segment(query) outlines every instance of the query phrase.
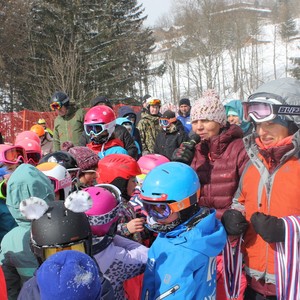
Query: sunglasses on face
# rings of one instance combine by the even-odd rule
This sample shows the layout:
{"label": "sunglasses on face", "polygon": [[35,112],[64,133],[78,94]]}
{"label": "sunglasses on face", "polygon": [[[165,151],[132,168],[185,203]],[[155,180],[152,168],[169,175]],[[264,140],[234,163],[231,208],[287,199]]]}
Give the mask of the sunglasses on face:
{"label": "sunglasses on face", "polygon": [[52,102],[50,105],[50,107],[52,111],[59,110],[60,110],[62,106],[60,102]]}

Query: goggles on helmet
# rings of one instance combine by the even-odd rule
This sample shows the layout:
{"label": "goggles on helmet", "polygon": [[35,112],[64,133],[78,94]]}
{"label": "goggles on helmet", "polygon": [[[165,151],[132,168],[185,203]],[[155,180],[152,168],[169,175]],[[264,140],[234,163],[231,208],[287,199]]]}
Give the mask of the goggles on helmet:
{"label": "goggles on helmet", "polygon": [[84,124],[84,129],[86,134],[89,136],[94,135],[92,136],[97,136],[101,134],[103,132],[108,129],[109,125],[110,124]]}
{"label": "goggles on helmet", "polygon": [[248,99],[249,102],[243,102],[244,119],[247,121],[251,121],[251,117],[255,122],[263,122],[270,121],[274,119],[279,115],[300,115],[300,106],[282,104],[283,100],[280,96],[272,94],[266,93],[256,93],[258,94],[251,95]]}
{"label": "goggles on helmet", "polygon": [[158,99],[153,99],[149,100],[147,104],[153,106],[157,106],[155,105],[160,106],[161,105],[161,101]]}
{"label": "goggles on helmet", "polygon": [[44,246],[33,245],[34,247],[34,253],[38,253],[42,258],[44,260],[51,256],[52,255],[61,251],[68,250],[75,250],[83,253],[87,253],[86,249],[86,240],[82,240],[62,245]]}
{"label": "goggles on helmet", "polygon": [[155,220],[163,220],[169,217],[173,213],[178,212],[187,208],[194,204],[196,204],[199,198],[200,194],[200,188],[197,192],[190,196],[179,201],[166,200],[169,196],[163,193],[160,198],[147,197],[140,194],[140,199],[143,203],[145,209],[149,215],[151,217]]}
{"label": "goggles on helmet", "polygon": [[41,153],[33,152],[27,152],[27,157],[28,161],[27,161],[29,164],[36,165],[38,164],[41,158]]}
{"label": "goggles on helmet", "polygon": [[1,162],[4,163],[13,164],[17,164],[21,162],[27,163],[27,157],[25,149],[21,147],[13,146],[12,147],[3,151],[2,156]]}
{"label": "goggles on helmet", "polygon": [[56,192],[67,187],[71,186],[72,182],[72,178],[71,177],[67,177],[62,180],[58,180],[55,178],[48,176],[49,180],[50,178],[51,184],[52,184],[54,188],[54,192]]}
{"label": "goggles on helmet", "polygon": [[52,102],[50,105],[50,107],[52,111],[59,110],[60,110],[62,106],[61,102],[60,102],[54,101],[56,102]]}
{"label": "goggles on helmet", "polygon": [[172,123],[176,121],[176,118],[166,119],[168,118],[160,118],[159,121],[160,126],[165,127],[167,127]]}

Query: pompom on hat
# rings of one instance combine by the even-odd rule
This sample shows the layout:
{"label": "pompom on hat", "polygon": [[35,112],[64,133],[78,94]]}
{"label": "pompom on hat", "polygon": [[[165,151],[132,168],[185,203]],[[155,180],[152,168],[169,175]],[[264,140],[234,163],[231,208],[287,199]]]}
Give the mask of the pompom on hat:
{"label": "pompom on hat", "polygon": [[214,121],[218,123],[223,127],[225,127],[227,122],[226,119],[227,119],[226,114],[225,108],[221,102],[219,98],[219,97],[214,90],[207,90],[207,91],[203,93],[202,97],[198,99],[192,107],[190,117],[191,115],[191,122],[193,122],[199,120],[207,120]]}
{"label": "pompom on hat", "polygon": [[76,147],[71,147],[68,151],[76,160],[81,172],[84,172],[93,170],[97,169],[98,165],[99,158],[92,150],[87,147],[81,146],[74,146]]}
{"label": "pompom on hat", "polygon": [[80,300],[84,299],[99,300],[101,299],[101,279],[99,273],[99,269],[95,261],[86,254],[72,250],[64,250],[51,256],[41,265],[36,274],[36,278],[40,293],[41,299],[48,300],[58,299],[71,300]]}

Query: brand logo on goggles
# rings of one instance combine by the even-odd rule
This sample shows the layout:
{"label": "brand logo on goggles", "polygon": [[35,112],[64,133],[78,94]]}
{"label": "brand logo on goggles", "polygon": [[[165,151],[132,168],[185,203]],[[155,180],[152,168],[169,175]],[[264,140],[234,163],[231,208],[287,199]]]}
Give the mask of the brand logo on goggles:
{"label": "brand logo on goggles", "polygon": [[285,114],[300,115],[300,106],[280,106],[278,110],[278,114]]}

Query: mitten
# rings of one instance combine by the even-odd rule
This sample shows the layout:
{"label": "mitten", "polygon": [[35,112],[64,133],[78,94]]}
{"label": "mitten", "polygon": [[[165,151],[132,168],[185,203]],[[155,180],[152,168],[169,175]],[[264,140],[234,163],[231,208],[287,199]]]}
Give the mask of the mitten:
{"label": "mitten", "polygon": [[243,234],[246,230],[248,226],[248,222],[240,211],[232,209],[228,209],[230,210],[225,211],[221,219],[221,221],[228,235],[238,236]]}
{"label": "mitten", "polygon": [[274,216],[267,215],[263,213],[257,212],[252,215],[250,220],[253,226],[255,231],[268,243],[283,242],[285,241],[285,230],[284,221],[281,219]]}

